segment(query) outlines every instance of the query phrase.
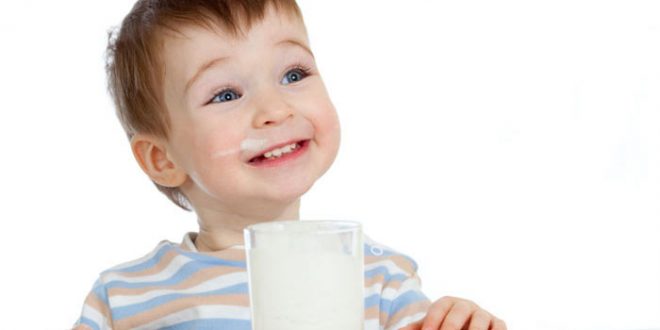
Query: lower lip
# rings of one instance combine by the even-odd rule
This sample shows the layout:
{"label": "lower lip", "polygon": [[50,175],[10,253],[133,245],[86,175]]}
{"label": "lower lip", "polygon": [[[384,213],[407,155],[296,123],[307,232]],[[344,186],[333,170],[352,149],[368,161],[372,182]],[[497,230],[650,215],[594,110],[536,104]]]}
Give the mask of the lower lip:
{"label": "lower lip", "polygon": [[307,151],[310,140],[306,140],[301,142],[299,147],[298,147],[292,152],[287,154],[283,154],[280,158],[267,159],[256,162],[249,162],[248,164],[255,167],[262,168],[266,168],[275,167],[287,164],[297,159],[301,156]]}

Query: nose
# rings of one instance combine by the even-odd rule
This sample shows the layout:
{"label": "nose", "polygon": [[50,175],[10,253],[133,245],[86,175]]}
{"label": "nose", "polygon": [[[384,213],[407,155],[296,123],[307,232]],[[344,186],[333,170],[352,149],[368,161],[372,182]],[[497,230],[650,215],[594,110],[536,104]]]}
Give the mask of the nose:
{"label": "nose", "polygon": [[275,126],[279,125],[294,115],[295,111],[291,104],[287,102],[284,96],[275,89],[277,88],[272,88],[268,89],[264,89],[259,94],[258,92],[255,103],[256,110],[253,122],[253,126],[257,128],[262,128],[268,126]]}

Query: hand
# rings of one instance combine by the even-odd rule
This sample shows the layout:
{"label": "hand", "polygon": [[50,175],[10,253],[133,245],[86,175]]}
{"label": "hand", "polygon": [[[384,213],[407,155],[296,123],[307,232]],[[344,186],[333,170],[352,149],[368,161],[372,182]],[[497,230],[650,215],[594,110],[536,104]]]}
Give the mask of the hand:
{"label": "hand", "polygon": [[424,319],[399,330],[507,330],[505,323],[471,301],[454,297],[444,297],[432,303]]}

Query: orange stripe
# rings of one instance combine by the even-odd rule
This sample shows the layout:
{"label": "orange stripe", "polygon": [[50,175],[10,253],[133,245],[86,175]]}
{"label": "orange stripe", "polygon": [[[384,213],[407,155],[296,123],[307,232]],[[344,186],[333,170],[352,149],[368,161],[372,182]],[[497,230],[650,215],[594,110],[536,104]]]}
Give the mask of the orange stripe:
{"label": "orange stripe", "polygon": [[223,305],[249,307],[249,298],[247,294],[238,294],[228,295],[224,295],[204,296],[200,296],[181,298],[159,306],[155,308],[119,321],[114,324],[116,329],[128,329],[140,326],[174,313],[196,306],[209,305]]}
{"label": "orange stripe", "polygon": [[386,324],[387,321],[389,316],[387,312],[385,311],[380,310],[379,313],[379,324],[383,325]]}
{"label": "orange stripe", "polygon": [[94,309],[104,316],[107,320],[111,320],[111,316],[109,308],[106,303],[100,300],[94,292],[91,292],[87,297],[85,301],[85,305],[86,304]]}
{"label": "orange stripe", "polygon": [[399,290],[403,283],[404,282],[410,278],[408,278],[401,280],[393,279],[388,282],[385,283],[384,276],[383,274],[379,274],[367,279],[365,279],[365,288],[368,288],[374,285],[379,283],[383,284],[383,285],[382,289],[389,288],[396,290]]}
{"label": "orange stripe", "polygon": [[370,278],[365,279],[365,288],[367,288],[379,283],[383,284],[384,280],[384,274],[378,274]]}
{"label": "orange stripe", "polygon": [[371,307],[370,307],[365,310],[365,320],[372,319],[378,319],[379,315],[379,305],[375,305]]}
{"label": "orange stripe", "polygon": [[110,297],[119,295],[123,296],[138,295],[155,290],[181,290],[190,288],[204,282],[220,276],[235,273],[245,272],[245,270],[229,266],[219,266],[215,267],[204,268],[193,274],[181,282],[174,285],[165,286],[161,285],[155,285],[136,288],[123,288],[119,287],[115,288],[110,288],[107,293]]}
{"label": "orange stripe", "polygon": [[152,267],[138,272],[113,272],[116,274],[125,277],[133,278],[134,277],[147,276],[155,274],[159,272],[163,269],[168,266],[172,259],[179,255],[176,250],[170,250],[163,255],[158,263]]}
{"label": "orange stripe", "polygon": [[379,256],[365,256],[365,266],[374,263],[380,262],[386,260],[390,260],[396,265],[404,271],[410,274],[414,273],[416,271],[414,265],[410,260],[403,256],[399,255],[394,255],[392,256],[385,256],[387,257]]}

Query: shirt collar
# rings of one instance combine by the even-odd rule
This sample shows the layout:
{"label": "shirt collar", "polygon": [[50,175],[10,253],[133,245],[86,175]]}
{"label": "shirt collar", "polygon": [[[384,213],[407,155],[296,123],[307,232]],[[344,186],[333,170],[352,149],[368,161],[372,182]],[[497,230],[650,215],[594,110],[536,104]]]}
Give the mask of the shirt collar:
{"label": "shirt collar", "polygon": [[[194,243],[195,239],[196,239],[198,234],[194,232],[189,232],[184,235],[184,236],[181,243],[181,247],[189,251],[194,252],[199,252],[196,247]],[[244,249],[244,245],[233,245],[229,247],[226,248],[229,249]]]}

